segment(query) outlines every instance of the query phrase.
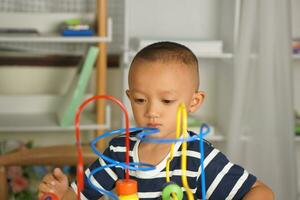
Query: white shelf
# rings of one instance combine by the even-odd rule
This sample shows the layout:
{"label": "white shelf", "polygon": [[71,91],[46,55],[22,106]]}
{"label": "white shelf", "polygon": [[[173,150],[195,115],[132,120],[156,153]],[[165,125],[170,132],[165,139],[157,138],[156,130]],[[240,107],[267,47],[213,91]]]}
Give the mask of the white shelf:
{"label": "white shelf", "polygon": [[[39,131],[43,132],[48,131],[62,131],[75,130],[75,126],[65,127],[61,127],[58,122],[57,110],[61,107],[59,107],[63,100],[64,96],[50,95],[0,95],[0,132],[30,132]],[[81,114],[80,124],[81,130],[89,130],[110,129],[110,107],[106,106],[106,125],[98,125],[96,122],[96,115],[92,109],[92,104]],[[90,96],[88,93],[86,96]]]}
{"label": "white shelf", "polygon": [[204,58],[208,59],[212,58],[213,59],[217,58],[224,59],[229,59],[233,58],[233,54],[231,53],[217,53],[213,54],[203,54],[195,55],[199,58]]}
{"label": "white shelf", "polygon": [[66,43],[90,43],[105,42],[109,42],[108,38],[92,36],[78,37],[65,37],[57,35],[50,35],[48,36],[0,36],[0,42],[40,42],[59,43],[59,42]]}
{"label": "white shelf", "polygon": [[[203,53],[201,54],[200,54],[195,55],[199,58],[226,58],[230,59],[233,58],[233,54],[231,53]],[[133,57],[136,55],[137,51],[129,51],[128,54],[128,56],[132,58]]]}
{"label": "white shelf", "polygon": [[[17,114],[0,114],[0,132],[33,132],[37,131],[41,132],[46,131],[66,131],[75,130],[75,126],[65,127],[61,127],[58,125],[58,121],[57,117],[55,113],[30,114],[30,113],[26,114],[22,113],[23,114]],[[95,119],[96,119],[95,114],[89,112],[85,112],[81,115],[81,119],[80,126],[81,130],[92,130],[107,129],[110,127],[107,125],[97,125]]]}
{"label": "white shelf", "polygon": [[[224,136],[223,136],[215,130],[215,128],[210,129],[213,131],[211,133],[207,133],[209,134],[203,138],[205,139],[212,142],[220,142],[225,141],[225,140]],[[191,127],[189,128],[188,129],[188,130],[193,131],[195,133],[199,133],[200,129],[199,128],[201,127]]]}
{"label": "white shelf", "polygon": [[300,60],[300,54],[294,54],[293,53],[292,58],[296,60]]}
{"label": "white shelf", "polygon": [[[197,58],[208,59],[231,59],[233,58],[233,54],[231,53],[204,53],[200,54],[196,54]],[[125,57],[124,55],[124,63],[129,63],[137,53],[137,51],[129,51],[124,53]]]}
{"label": "white shelf", "polygon": [[107,35],[106,37],[92,36],[62,36],[58,34],[51,34],[31,35],[23,35],[19,36],[15,35],[11,36],[12,35],[0,35],[0,42],[14,42],[12,43],[19,42],[36,42],[40,43],[44,42],[51,43],[90,43],[107,42],[111,42],[112,40],[112,21],[110,17],[108,20],[108,28]]}
{"label": "white shelf", "polygon": [[205,139],[209,141],[216,142],[221,142],[225,141],[225,138],[221,135],[215,134],[217,135],[209,135],[204,138]]}

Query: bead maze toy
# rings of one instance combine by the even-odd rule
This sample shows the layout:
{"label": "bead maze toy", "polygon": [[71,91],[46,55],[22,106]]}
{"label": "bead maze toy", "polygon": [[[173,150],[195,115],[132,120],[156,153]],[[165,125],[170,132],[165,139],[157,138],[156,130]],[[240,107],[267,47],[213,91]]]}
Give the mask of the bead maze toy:
{"label": "bead maze toy", "polygon": [[[108,164],[99,168],[92,170],[87,178],[89,185],[99,192],[115,200],[138,200],[138,195],[137,182],[129,177],[129,170],[142,171],[147,171],[155,169],[155,166],[145,163],[139,163],[129,162],[129,151],[130,147],[129,138],[131,131],[141,131],[136,135],[137,139],[144,142],[163,143],[171,143],[170,155],[167,160],[166,167],[166,181],[162,193],[162,200],[168,200],[172,199],[181,200],[183,197],[183,192],[180,186],[170,180],[170,162],[172,161],[174,153],[174,143],[178,142],[182,142],[182,154],[181,161],[182,175],[181,179],[189,200],[193,200],[194,198],[187,181],[186,172],[186,167],[187,157],[186,152],[187,146],[187,142],[198,140],[200,149],[201,185],[202,200],[206,199],[204,161],[204,150],[203,137],[209,133],[209,126],[205,124],[201,125],[199,134],[191,137],[187,135],[187,112],[184,104],[179,105],[176,118],[177,125],[176,126],[176,138],[172,139],[159,139],[148,137],[147,136],[160,132],[155,128],[130,128],[128,113],[125,106],[117,99],[112,96],[104,95],[98,95],[87,99],[80,105],[76,113],[75,123],[76,133],[76,142],[78,158],[77,171],[77,194],[80,194],[84,187],[84,166],[81,148],[80,135],[80,114],[90,102],[100,99],[106,99],[110,100],[118,105],[124,113],[125,117],[125,128],[104,133],[93,140],[90,145],[95,154],[104,160]],[[120,162],[107,157],[97,150],[96,145],[97,141],[106,137],[120,134],[125,134],[125,145],[126,149],[125,156],[125,162]],[[116,180],[116,187],[117,195],[110,191],[107,191],[94,185],[90,179],[95,174],[101,170],[109,167],[113,167],[118,166],[125,170],[125,180]],[[56,200],[55,196],[48,195],[41,199],[43,200]],[[77,199],[80,200],[80,195],[77,195]]]}

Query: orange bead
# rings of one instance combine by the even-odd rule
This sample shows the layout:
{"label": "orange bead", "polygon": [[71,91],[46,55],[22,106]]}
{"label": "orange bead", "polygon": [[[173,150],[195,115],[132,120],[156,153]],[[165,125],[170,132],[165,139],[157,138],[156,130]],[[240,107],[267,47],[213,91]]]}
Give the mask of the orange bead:
{"label": "orange bead", "polygon": [[126,179],[122,180],[118,180],[116,183],[116,190],[118,195],[127,195],[136,194],[137,192],[137,181],[130,179],[126,180]]}

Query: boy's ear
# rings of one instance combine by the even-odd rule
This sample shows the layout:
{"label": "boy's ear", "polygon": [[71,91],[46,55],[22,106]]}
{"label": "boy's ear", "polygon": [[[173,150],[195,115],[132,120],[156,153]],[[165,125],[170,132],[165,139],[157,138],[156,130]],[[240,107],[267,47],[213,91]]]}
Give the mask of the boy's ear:
{"label": "boy's ear", "polygon": [[127,88],[126,93],[127,96],[130,100],[130,92]]}
{"label": "boy's ear", "polygon": [[201,106],[203,102],[205,97],[205,93],[202,91],[198,91],[194,93],[193,96],[193,97],[188,110],[190,112],[194,112]]}

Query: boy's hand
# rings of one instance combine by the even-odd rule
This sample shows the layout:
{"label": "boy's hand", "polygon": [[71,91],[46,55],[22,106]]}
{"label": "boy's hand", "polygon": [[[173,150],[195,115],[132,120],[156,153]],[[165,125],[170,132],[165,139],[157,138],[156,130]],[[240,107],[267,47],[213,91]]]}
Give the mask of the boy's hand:
{"label": "boy's hand", "polygon": [[62,198],[67,191],[69,187],[68,180],[67,176],[58,168],[55,168],[52,174],[47,174],[43,179],[39,186],[39,192],[38,197],[40,198],[46,193],[52,193],[56,195],[59,199],[63,199]]}

